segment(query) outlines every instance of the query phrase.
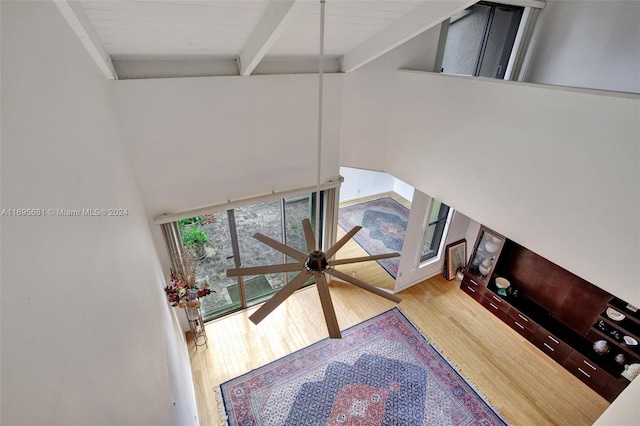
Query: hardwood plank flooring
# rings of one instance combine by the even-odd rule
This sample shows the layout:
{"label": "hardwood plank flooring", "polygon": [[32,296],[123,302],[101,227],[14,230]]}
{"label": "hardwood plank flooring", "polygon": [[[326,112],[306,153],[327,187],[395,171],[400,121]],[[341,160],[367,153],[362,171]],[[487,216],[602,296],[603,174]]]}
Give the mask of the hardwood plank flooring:
{"label": "hardwood plank flooring", "polygon": [[[459,289],[459,281],[447,281],[437,276],[398,293],[404,299],[398,306],[407,316],[487,399],[509,423],[516,425],[591,425],[610,404]],[[196,350],[190,341],[189,347],[192,370],[201,425],[220,425],[216,400],[216,391],[219,384],[322,339],[328,336],[315,286],[311,286],[297,292],[257,326],[247,320],[255,307],[207,324],[209,347]],[[333,281],[330,288],[340,327],[344,329],[396,306],[391,302],[350,285]]]}

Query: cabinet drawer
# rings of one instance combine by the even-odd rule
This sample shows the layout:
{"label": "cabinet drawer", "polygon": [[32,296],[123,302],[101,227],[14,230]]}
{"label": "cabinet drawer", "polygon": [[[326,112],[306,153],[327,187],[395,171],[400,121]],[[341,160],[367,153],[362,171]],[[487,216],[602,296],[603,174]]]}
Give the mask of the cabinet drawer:
{"label": "cabinet drawer", "polygon": [[465,281],[464,280],[461,284],[461,289],[477,301],[480,302],[481,299],[484,291],[484,287],[477,287],[469,284]]}
{"label": "cabinet drawer", "polygon": [[508,312],[511,318],[515,321],[524,326],[528,330],[532,333],[535,333],[538,329],[538,324],[533,321],[525,315],[523,314],[517,309],[512,306]]}
{"label": "cabinet drawer", "polygon": [[485,286],[484,284],[478,281],[468,274],[464,276],[463,281],[465,283],[469,285],[470,287],[484,290]]}
{"label": "cabinet drawer", "polygon": [[492,297],[486,293],[482,299],[481,304],[499,318],[504,321],[507,316],[503,310],[499,306],[499,305],[494,302]]}
{"label": "cabinet drawer", "polygon": [[535,334],[532,342],[540,349],[557,362],[562,364],[572,350],[570,346],[563,342],[543,328],[539,327]]}
{"label": "cabinet drawer", "polygon": [[486,299],[490,300],[494,305],[504,312],[507,313],[510,307],[510,305],[496,294],[489,290],[490,291],[486,291],[484,295]]}
{"label": "cabinet drawer", "polygon": [[510,315],[504,315],[503,321],[513,329],[530,341],[534,334],[530,329],[526,327],[526,322],[525,322],[518,318],[517,319]]}
{"label": "cabinet drawer", "polygon": [[577,351],[572,351],[564,363],[564,367],[573,374],[596,391],[600,391],[612,377],[608,373],[598,366],[592,361],[585,357]]}

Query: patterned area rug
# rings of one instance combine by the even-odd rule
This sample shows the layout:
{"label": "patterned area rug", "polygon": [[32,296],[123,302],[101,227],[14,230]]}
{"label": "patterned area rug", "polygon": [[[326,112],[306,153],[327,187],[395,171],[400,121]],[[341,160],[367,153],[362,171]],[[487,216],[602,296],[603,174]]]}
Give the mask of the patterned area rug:
{"label": "patterned area rug", "polygon": [[230,426],[271,425],[394,425],[506,425],[496,411],[489,406],[410,322],[398,308],[394,308],[344,331],[342,339],[324,339],[308,347],[222,384],[221,394]]}
{"label": "patterned area rug", "polygon": [[[369,255],[383,254],[396,251],[401,252],[405,235],[409,213],[408,209],[390,197],[385,197],[340,208],[338,215],[338,224],[348,233],[354,226],[359,225],[363,227],[353,238]],[[392,277],[396,279],[399,263],[399,258],[378,260],[378,262]]]}

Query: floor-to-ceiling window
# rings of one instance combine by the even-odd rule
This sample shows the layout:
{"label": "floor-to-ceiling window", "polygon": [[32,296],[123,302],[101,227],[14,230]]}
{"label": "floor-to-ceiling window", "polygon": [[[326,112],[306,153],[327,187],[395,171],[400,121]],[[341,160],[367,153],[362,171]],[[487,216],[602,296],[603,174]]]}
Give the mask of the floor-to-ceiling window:
{"label": "floor-to-ceiling window", "polygon": [[432,259],[437,256],[441,247],[443,241],[444,231],[449,217],[450,207],[438,200],[433,199],[427,218],[428,221],[425,228],[424,238],[420,260],[422,262]]}
{"label": "floor-to-ceiling window", "polygon": [[[292,261],[283,254],[253,238],[256,233],[260,233],[303,252],[308,252],[301,221],[308,217],[315,229],[315,208],[316,198],[315,194],[305,194],[300,196],[272,200],[244,206],[240,206],[224,211],[216,211],[178,221],[179,237],[184,260],[195,264],[196,282],[200,284],[208,283],[213,293],[201,299],[201,309],[204,320],[210,320],[264,301],[280,289],[296,275],[280,273],[232,278],[226,276],[227,269],[285,263]],[[320,191],[320,212],[323,217],[323,201],[326,191]],[[314,283],[311,278],[306,284]]]}
{"label": "floor-to-ceiling window", "polygon": [[[284,233],[283,226],[283,213],[280,199],[259,204],[238,208],[234,210],[236,229],[236,235],[239,247],[239,266],[248,267],[285,263],[286,259],[285,255],[255,240],[252,236],[257,233],[263,234],[277,241],[284,242],[283,237]],[[244,277],[244,288],[247,306],[260,302],[285,284],[285,273],[276,273],[264,275],[248,276]]]}

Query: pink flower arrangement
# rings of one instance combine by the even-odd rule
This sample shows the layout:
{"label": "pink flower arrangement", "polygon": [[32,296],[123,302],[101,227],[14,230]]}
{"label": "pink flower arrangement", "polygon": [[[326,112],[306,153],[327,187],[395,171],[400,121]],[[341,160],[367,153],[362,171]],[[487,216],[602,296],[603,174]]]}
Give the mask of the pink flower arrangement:
{"label": "pink flower arrangement", "polygon": [[171,275],[171,283],[164,288],[167,298],[167,299],[173,307],[185,308],[196,308],[200,307],[200,302],[199,298],[209,295],[212,292],[208,283],[204,287],[199,288],[195,285],[190,286],[178,275],[172,272]]}

